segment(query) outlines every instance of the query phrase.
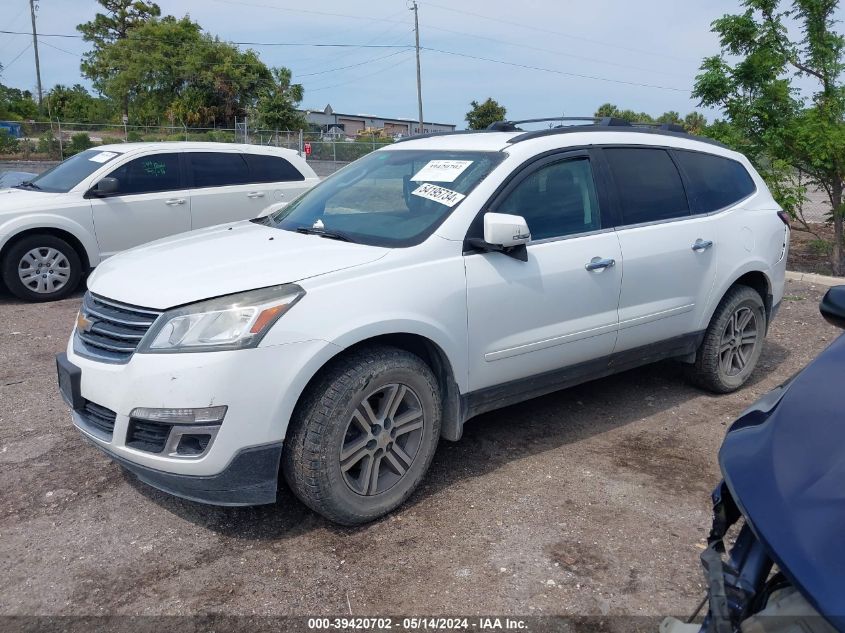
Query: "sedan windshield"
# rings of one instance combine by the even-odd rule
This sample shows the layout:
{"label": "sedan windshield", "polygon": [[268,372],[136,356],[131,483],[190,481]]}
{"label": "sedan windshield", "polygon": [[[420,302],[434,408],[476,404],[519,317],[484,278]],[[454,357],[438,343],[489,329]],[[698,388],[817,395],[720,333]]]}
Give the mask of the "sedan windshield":
{"label": "sedan windshield", "polygon": [[408,246],[420,243],[434,231],[467,195],[505,156],[499,152],[473,152],[430,150],[386,150],[372,153],[333,175],[265,220],[269,225],[283,229],[349,241],[384,246]]}
{"label": "sedan windshield", "polygon": [[18,186],[23,189],[42,190],[47,192],[66,193],[102,166],[120,155],[116,152],[90,149],[75,155],[29,181]]}

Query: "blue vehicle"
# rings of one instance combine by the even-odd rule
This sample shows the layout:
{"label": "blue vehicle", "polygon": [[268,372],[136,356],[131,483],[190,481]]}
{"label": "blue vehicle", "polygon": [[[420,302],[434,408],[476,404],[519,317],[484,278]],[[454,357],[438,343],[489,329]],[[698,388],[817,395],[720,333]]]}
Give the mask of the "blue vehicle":
{"label": "blue vehicle", "polygon": [[[713,524],[707,547],[701,557],[707,580],[709,608],[703,625],[685,624],[670,617],[660,627],[661,633],[701,632],[716,633],[749,632],[845,633],[845,399],[845,336],[840,336],[806,368],[748,408],[730,427],[718,456],[724,479],[713,493]],[[819,306],[823,317],[830,323],[845,329],[845,286],[830,288]],[[725,557],[725,543],[735,537],[733,546]]]}

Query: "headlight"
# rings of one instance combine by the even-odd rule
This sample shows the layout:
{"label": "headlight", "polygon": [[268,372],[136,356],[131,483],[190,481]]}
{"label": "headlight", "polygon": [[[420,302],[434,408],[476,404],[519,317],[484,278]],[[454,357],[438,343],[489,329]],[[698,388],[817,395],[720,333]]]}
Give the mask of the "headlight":
{"label": "headlight", "polygon": [[296,303],[306,293],[299,285],[289,284],[258,289],[199,302],[171,310],[161,315],[145,336],[138,350],[142,353],[155,353],[228,350],[256,347],[276,321]]}

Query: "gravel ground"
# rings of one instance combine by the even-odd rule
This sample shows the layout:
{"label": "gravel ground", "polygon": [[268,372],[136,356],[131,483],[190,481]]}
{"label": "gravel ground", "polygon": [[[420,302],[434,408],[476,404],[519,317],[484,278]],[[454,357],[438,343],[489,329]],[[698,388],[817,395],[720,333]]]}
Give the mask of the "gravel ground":
{"label": "gravel ground", "polygon": [[285,491],[277,505],[242,509],[208,507],[170,497],[138,483],[82,440],[55,388],[54,355],[63,349],[81,296],[48,305],[24,304],[0,294],[0,613],[7,615],[187,614],[398,615],[510,614],[649,615],[690,613],[704,593],[698,559],[709,524],[708,496],[719,477],[716,455],[727,425],[745,406],[801,368],[836,336],[837,331],[823,322],[816,307],[824,289],[792,282],[751,384],[735,395],[715,397],[688,387],[675,364],[665,363],[614,376],[474,419],[459,443],[442,442],[425,484],[402,509],[381,521],[355,529],[337,527],[309,512]]}

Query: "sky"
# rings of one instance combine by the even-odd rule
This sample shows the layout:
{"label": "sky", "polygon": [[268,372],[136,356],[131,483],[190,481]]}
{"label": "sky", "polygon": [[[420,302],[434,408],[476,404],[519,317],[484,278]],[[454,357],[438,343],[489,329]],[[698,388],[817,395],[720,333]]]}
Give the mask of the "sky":
{"label": "sky", "polygon": [[[634,3],[621,0],[507,0],[419,0],[423,107],[425,121],[456,124],[462,129],[470,101],[492,97],[506,107],[509,119],[555,116],[590,116],[604,102],[656,115],[672,109],[683,114],[697,108],[689,93],[702,58],[718,53],[718,41],[709,24],[724,13],[739,13],[739,0],[644,0]],[[413,14],[407,0],[314,0],[309,3],[290,0],[158,0],[163,14],[188,15],[207,31],[227,41],[278,45],[241,46],[255,49],[268,66],[288,66],[305,89],[304,108],[321,109],[330,103],[335,112],[406,118],[417,117],[416,76],[413,49]],[[37,15],[42,82],[46,89],[57,83],[91,85],[79,73],[79,58],[88,46],[82,39],[53,37],[49,34],[77,34],[74,25],[92,19],[100,6],[93,0],[40,0]],[[0,62],[4,67],[0,81],[6,85],[35,90],[35,67],[30,35],[0,34]],[[31,32],[28,0],[4,0],[0,9],[0,29]],[[366,45],[372,47],[319,47],[314,44]],[[711,118],[717,113],[698,108]]]}

